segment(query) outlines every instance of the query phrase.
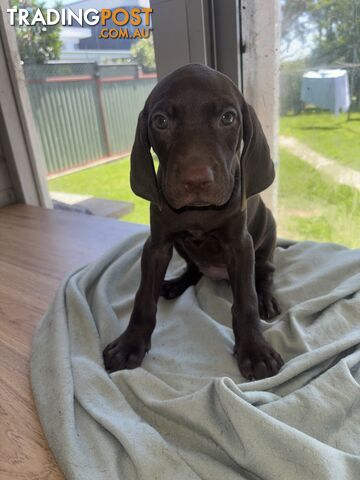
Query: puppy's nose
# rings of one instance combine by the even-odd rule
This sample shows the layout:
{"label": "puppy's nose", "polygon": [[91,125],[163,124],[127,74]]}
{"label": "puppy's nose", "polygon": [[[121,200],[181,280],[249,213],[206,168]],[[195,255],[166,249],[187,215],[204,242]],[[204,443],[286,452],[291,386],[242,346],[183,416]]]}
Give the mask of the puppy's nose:
{"label": "puppy's nose", "polygon": [[180,179],[183,186],[186,191],[191,192],[199,192],[205,190],[209,187],[214,183],[214,178],[213,171],[210,166],[202,165],[194,165],[186,168],[181,174]]}

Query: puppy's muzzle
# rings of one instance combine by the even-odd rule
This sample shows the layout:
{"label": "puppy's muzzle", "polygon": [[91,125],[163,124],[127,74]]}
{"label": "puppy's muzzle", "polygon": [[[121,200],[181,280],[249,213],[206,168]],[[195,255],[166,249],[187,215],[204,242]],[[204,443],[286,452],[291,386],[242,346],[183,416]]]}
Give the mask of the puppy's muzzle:
{"label": "puppy's muzzle", "polygon": [[204,193],[209,190],[213,186],[214,182],[214,175],[213,171],[211,167],[207,165],[194,165],[188,167],[181,172],[180,177],[180,183],[185,192],[192,194],[199,194]]}

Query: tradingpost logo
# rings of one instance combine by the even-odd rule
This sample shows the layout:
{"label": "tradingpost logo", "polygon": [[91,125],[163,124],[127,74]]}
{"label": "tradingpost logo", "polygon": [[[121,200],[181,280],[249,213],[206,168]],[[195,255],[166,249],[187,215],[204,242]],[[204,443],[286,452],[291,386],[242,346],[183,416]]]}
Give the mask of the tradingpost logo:
{"label": "tradingpost logo", "polygon": [[113,39],[124,38],[129,39],[148,38],[152,29],[151,26],[151,15],[154,9],[145,7],[123,8],[119,7],[112,10],[105,8],[99,10],[94,8],[84,9],[79,9],[76,13],[69,8],[56,9],[52,8],[43,9],[19,8],[7,8],[10,25],[27,26],[32,26],[41,25],[45,27],[54,25],[71,26],[90,26],[101,25],[101,29],[98,37],[105,39]]}

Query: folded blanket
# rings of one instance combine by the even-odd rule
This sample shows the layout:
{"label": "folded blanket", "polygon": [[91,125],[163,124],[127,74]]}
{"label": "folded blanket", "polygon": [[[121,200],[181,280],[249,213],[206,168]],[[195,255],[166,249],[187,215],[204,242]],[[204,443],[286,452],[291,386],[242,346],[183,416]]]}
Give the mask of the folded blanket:
{"label": "folded blanket", "polygon": [[[265,336],[287,363],[275,377],[253,382],[244,381],[232,355],[233,341],[230,310],[233,297],[228,283],[205,278],[174,301],[159,300],[157,323],[152,339],[152,348],[139,369],[107,374],[103,366],[102,349],[125,329],[131,312],[134,296],[140,277],[140,256],[147,231],[127,240],[94,263],[74,273],[63,283],[35,335],[31,367],[31,380],[38,413],[49,444],[66,478],[73,480],[196,480],[243,479],[290,480],[360,480],[360,251],[352,251],[338,245],[307,242],[297,244],[285,250],[277,248],[275,286],[283,312],[273,323],[261,322]],[[176,276],[184,265],[175,254],[167,276]]]}

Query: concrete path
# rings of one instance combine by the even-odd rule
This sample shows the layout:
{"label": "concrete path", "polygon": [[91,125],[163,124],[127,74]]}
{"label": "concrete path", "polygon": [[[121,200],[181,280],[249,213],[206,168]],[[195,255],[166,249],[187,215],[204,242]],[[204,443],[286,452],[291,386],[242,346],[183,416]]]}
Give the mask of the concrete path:
{"label": "concrete path", "polygon": [[96,215],[107,217],[119,218],[129,213],[133,210],[134,206],[132,202],[117,201],[94,197],[89,195],[72,194],[61,192],[50,191],[51,200],[58,202],[58,209],[65,209],[69,207],[70,211],[72,206],[75,209],[79,207],[81,209]]}
{"label": "concrete path", "polygon": [[280,136],[279,141],[280,146],[286,148],[291,153],[305,161],[318,170],[330,176],[335,181],[360,190],[360,172],[341,165],[335,161],[325,157],[316,152],[309,147],[302,143],[294,137]]}

